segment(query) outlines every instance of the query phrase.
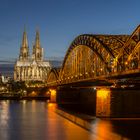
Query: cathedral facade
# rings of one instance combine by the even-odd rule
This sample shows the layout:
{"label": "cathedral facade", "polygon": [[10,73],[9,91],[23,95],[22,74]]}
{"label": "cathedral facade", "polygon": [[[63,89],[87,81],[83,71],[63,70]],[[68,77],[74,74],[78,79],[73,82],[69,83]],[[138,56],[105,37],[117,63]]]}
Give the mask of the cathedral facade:
{"label": "cathedral facade", "polygon": [[17,81],[45,81],[46,78],[49,70],[50,70],[51,67],[49,62],[44,60],[43,57],[43,48],[41,47],[40,40],[39,31],[36,32],[36,35],[35,42],[32,49],[32,55],[30,55],[29,50],[28,41],[26,31],[24,31],[23,34],[22,44],[21,44],[19,57],[15,64],[14,71],[14,80]]}

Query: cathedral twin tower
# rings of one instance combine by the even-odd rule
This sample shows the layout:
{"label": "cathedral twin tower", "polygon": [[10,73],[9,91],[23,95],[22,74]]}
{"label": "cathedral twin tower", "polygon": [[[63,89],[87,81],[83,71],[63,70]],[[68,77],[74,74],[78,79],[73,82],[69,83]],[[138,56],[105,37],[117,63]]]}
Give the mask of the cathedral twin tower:
{"label": "cathedral twin tower", "polygon": [[[43,48],[41,48],[40,41],[39,33],[37,30],[36,34],[35,45],[33,45],[32,59],[37,60],[35,61],[39,61],[43,60]],[[25,60],[23,61],[28,60],[30,59],[29,49],[27,37],[26,31],[24,31],[23,35],[22,44],[20,50],[20,54],[19,59],[22,60],[20,61]]]}
{"label": "cathedral twin tower", "polygon": [[46,78],[49,70],[50,70],[50,63],[48,61],[44,61],[43,58],[43,48],[41,47],[40,40],[39,31],[36,32],[35,44],[33,46],[32,54],[30,57],[28,42],[26,31],[24,29],[22,42],[20,50],[19,59],[16,61],[14,71],[14,80],[17,81],[45,81]]}

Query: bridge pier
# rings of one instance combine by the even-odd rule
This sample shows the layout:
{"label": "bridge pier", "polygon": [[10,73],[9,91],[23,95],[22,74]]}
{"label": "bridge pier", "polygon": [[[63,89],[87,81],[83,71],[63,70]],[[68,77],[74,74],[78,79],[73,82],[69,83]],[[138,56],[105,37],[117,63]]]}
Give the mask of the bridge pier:
{"label": "bridge pier", "polygon": [[57,93],[56,100],[58,104],[58,106],[63,108],[69,111],[75,111],[78,113],[83,113],[91,115],[98,117],[124,117],[140,117],[140,100],[139,102],[140,97],[139,90],[133,89],[125,89],[121,88],[117,89],[105,88],[100,88],[95,90],[94,88],[89,88],[73,87],[68,86],[64,87],[60,87],[57,89]]}
{"label": "bridge pier", "polygon": [[57,100],[58,106],[71,111],[75,111],[79,113],[85,113],[91,115],[95,115],[96,113],[96,91],[92,88],[83,88],[67,86],[65,87],[59,87],[57,91]]}
{"label": "bridge pier", "polygon": [[50,102],[52,103],[56,103],[56,93],[57,93],[56,89],[49,89],[50,95]]}
{"label": "bridge pier", "polygon": [[139,90],[133,89],[122,89],[124,88],[109,89],[105,88],[107,89],[101,89],[97,90],[96,97],[96,116],[99,117],[131,117],[135,118],[136,117],[140,117],[140,95]]}
{"label": "bridge pier", "polygon": [[109,89],[105,88],[106,89],[102,88],[101,89],[97,89],[96,92],[96,116],[99,117],[110,117],[111,113],[111,108],[110,110],[111,106],[111,93]]}

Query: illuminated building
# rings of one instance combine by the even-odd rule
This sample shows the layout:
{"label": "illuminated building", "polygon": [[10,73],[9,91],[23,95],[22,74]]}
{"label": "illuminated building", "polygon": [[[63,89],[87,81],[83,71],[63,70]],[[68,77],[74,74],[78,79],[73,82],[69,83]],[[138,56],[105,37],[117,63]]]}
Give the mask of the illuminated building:
{"label": "illuminated building", "polygon": [[48,61],[44,61],[43,58],[43,49],[40,44],[40,40],[39,31],[36,32],[36,36],[32,51],[32,55],[30,57],[28,42],[26,31],[24,31],[23,36],[22,43],[21,45],[19,57],[15,64],[14,71],[14,80],[17,81],[44,81],[46,79],[48,72],[50,69],[50,63]]}

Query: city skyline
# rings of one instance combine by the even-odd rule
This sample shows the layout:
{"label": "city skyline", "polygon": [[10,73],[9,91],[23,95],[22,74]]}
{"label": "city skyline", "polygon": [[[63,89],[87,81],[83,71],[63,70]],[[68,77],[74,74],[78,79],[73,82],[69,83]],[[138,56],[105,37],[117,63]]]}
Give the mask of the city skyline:
{"label": "city skyline", "polygon": [[1,47],[0,55],[0,59],[16,58],[18,57],[21,44],[22,40],[22,35],[24,30],[24,26],[26,26],[26,31],[28,36],[29,46],[31,50],[35,37],[35,33],[38,28],[40,35],[41,45],[44,49],[45,53],[45,57],[53,57],[60,58],[64,57],[67,50],[71,43],[78,35],[83,34],[131,34],[133,31],[140,23],[139,6],[140,2],[137,0],[132,1],[128,1],[124,0],[123,2],[119,0],[118,1],[104,0],[86,0],[88,1],[80,0],[58,0],[60,1],[54,0],[29,0],[12,0],[14,1],[6,0],[1,0],[0,11],[1,22],[0,25],[0,49]]}

